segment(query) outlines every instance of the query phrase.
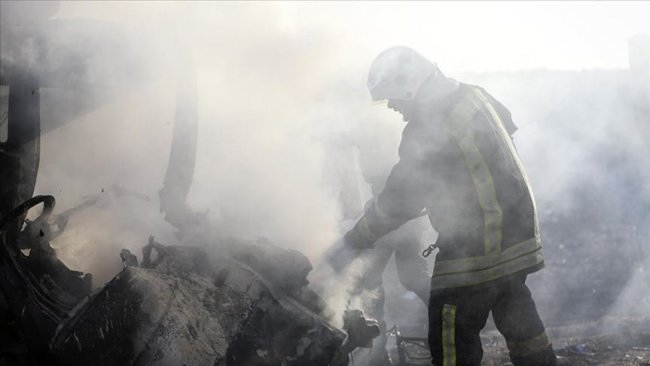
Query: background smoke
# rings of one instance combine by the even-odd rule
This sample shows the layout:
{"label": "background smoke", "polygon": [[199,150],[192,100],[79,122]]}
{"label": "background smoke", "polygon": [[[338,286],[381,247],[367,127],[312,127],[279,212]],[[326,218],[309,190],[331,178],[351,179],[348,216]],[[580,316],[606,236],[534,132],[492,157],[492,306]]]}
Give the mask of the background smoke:
{"label": "background smoke", "polygon": [[[174,230],[160,216],[157,193],[165,175],[173,124],[177,80],[195,66],[199,101],[199,134],[196,169],[189,203],[230,235],[252,238],[263,236],[283,247],[299,249],[316,262],[323,250],[340,236],[345,225],[339,199],[339,164],[360,158],[349,142],[361,134],[376,145],[376,161],[386,169],[396,161],[402,118],[382,107],[370,105],[365,85],[366,70],[378,51],[395,44],[408,44],[434,60],[449,76],[483,86],[510,109],[519,128],[515,140],[533,182],[542,218],[549,269],[530,278],[545,318],[566,320],[560,295],[575,294],[599,311],[585,310],[577,316],[586,319],[612,309],[624,314],[648,312],[648,234],[648,95],[647,68],[629,70],[627,40],[634,34],[650,32],[646,19],[650,6],[643,3],[343,3],[60,2],[58,7],[39,2],[2,2],[3,67],[15,59],[27,60],[42,73],[43,129],[41,163],[36,194],[55,194],[60,211],[75,205],[86,195],[103,193],[107,198],[72,218],[67,231],[54,243],[62,259],[72,268],[93,272],[98,286],[120,270],[119,248],[128,248],[137,253],[150,233],[163,243],[175,244]],[[9,36],[28,26],[35,27],[48,46],[46,53],[38,53],[27,43],[14,48]],[[109,189],[114,183],[149,197],[150,202],[131,196],[112,196]],[[562,288],[562,275],[578,273],[576,282]],[[615,293],[595,296],[604,287],[616,287]],[[359,199],[368,197],[369,187],[361,185]],[[576,224],[568,229],[558,226],[569,218]],[[634,227],[633,236],[616,236],[610,232],[628,232]],[[79,88],[93,91],[80,96],[70,89]],[[610,273],[615,268],[628,268],[624,274]],[[391,298],[387,307],[397,307]]]}

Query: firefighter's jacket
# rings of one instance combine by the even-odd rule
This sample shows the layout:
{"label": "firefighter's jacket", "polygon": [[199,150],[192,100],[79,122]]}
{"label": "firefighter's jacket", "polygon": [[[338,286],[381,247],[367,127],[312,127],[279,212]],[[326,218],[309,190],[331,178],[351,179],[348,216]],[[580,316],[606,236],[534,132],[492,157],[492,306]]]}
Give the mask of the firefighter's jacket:
{"label": "firefighter's jacket", "polygon": [[506,108],[479,87],[461,83],[457,91],[443,101],[428,104],[417,110],[404,129],[399,151],[400,160],[393,168],[384,189],[374,203],[346,236],[346,241],[353,239],[359,247],[371,246],[374,241],[427,210],[432,225],[439,233],[437,244],[440,250],[437,256],[431,283],[432,290],[478,284],[519,272],[533,272],[543,267],[543,262],[536,210],[528,179],[513,143],[511,135],[516,129]]}

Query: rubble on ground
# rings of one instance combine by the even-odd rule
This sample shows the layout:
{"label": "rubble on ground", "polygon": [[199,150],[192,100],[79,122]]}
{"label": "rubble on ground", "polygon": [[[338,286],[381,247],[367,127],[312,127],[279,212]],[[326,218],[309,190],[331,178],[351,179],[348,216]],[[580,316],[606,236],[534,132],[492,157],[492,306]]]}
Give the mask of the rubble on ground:
{"label": "rubble on ground", "polygon": [[[650,318],[641,318],[605,317],[597,321],[564,326],[547,328],[547,332],[552,340],[554,348],[564,365],[579,366],[590,366],[594,365],[605,366],[650,366]],[[496,330],[491,330],[482,333],[482,337],[484,352],[483,366],[497,366],[510,365],[505,340]]]}

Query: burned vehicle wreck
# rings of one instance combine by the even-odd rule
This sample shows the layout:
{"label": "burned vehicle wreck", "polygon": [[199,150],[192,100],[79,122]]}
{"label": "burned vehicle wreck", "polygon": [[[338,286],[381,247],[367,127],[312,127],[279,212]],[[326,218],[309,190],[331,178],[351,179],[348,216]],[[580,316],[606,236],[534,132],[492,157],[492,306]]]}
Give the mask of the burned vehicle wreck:
{"label": "burned vehicle wreck", "polygon": [[[350,314],[349,324],[360,324],[359,328],[346,327],[351,337],[329,325],[323,317],[310,310],[296,297],[289,296],[246,265],[234,259],[216,254],[206,258],[206,252],[196,247],[165,247],[152,239],[143,249],[143,261],[140,267],[130,252],[121,252],[126,268],[100,290],[91,294],[87,275],[70,270],[53,256],[49,266],[43,266],[38,245],[47,245],[39,238],[27,257],[7,240],[7,231],[3,231],[3,295],[8,303],[16,333],[23,337],[25,354],[17,353],[6,359],[24,364],[44,362],[70,365],[113,364],[163,365],[172,364],[264,365],[269,364],[347,364],[347,352],[371,339],[361,337],[354,332],[377,335],[371,331],[376,328],[372,321],[365,321],[362,314]],[[41,202],[50,205],[53,200],[51,196],[37,196],[20,206],[21,210]],[[277,255],[291,255],[276,247]],[[152,248],[157,253],[156,260],[151,260]]]}
{"label": "burned vehicle wreck", "polygon": [[[329,323],[333,314],[310,286],[306,278],[313,267],[307,258],[298,251],[282,249],[263,239],[251,242],[221,236],[203,216],[192,211],[187,202],[194,166],[197,127],[196,96],[192,76],[179,85],[171,153],[163,188],[160,192],[161,211],[165,213],[167,221],[177,229],[180,246],[164,246],[152,236],[143,248],[140,258],[126,249],[114,254],[122,257],[123,269],[103,287],[92,290],[92,275],[73,270],[60,260],[49,242],[65,230],[69,216],[96,201],[92,198],[63,213],[55,213],[55,198],[51,195],[33,196],[40,156],[39,143],[41,132],[39,89],[43,69],[23,68],[15,60],[3,59],[2,84],[8,86],[7,111],[3,116],[8,138],[0,144],[0,263],[0,364],[21,365],[59,364],[64,365],[105,365],[124,364],[147,365],[347,365],[349,352],[360,346],[368,346],[379,331],[376,322],[365,319],[361,311],[346,311],[341,330]],[[41,205],[41,213],[33,220],[26,219],[29,210]]]}

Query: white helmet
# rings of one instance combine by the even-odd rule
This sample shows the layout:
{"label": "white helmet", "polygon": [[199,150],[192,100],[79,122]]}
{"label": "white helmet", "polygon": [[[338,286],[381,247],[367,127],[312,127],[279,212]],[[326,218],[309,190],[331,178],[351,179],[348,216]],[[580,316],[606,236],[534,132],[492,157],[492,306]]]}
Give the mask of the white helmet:
{"label": "white helmet", "polygon": [[417,94],[425,81],[432,75],[438,73],[438,69],[436,65],[412,49],[404,46],[395,46],[385,50],[376,57],[370,68],[367,85],[372,97],[373,101],[388,99],[407,100],[412,100]]}

